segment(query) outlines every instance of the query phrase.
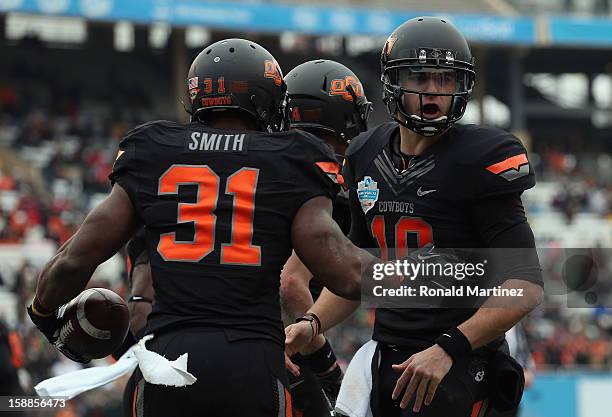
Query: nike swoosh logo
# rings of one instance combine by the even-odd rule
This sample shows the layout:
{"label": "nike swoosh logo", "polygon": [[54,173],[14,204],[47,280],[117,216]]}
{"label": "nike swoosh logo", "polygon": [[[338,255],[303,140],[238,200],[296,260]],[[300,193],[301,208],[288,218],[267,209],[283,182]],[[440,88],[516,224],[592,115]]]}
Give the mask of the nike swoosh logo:
{"label": "nike swoosh logo", "polygon": [[421,197],[423,196],[437,191],[436,189],[426,190],[422,190],[422,187],[419,187],[418,191],[417,189],[417,196]]}
{"label": "nike swoosh logo", "polygon": [[302,380],[298,381],[294,383],[289,385],[289,389],[293,389],[303,383],[306,380]]}

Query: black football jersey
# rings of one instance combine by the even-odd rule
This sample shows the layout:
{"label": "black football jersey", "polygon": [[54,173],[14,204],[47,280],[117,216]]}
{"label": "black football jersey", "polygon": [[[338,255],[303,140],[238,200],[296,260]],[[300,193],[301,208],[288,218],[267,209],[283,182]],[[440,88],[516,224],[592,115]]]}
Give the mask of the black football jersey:
{"label": "black football jersey", "polygon": [[[421,155],[405,158],[399,151],[399,125],[391,121],[362,134],[352,141],[347,151],[347,160],[343,172],[344,180],[348,188],[352,215],[360,220],[353,220],[350,237],[358,246],[378,249],[382,259],[398,259],[406,256],[408,248],[417,248],[431,243],[440,248],[486,248],[495,232],[489,223],[476,218],[474,208],[482,201],[507,194],[518,194],[535,185],[534,173],[527,158],[527,152],[518,139],[503,130],[472,125],[456,125]],[[376,312],[374,339],[387,343],[402,345],[427,344],[448,329],[458,325],[474,314],[475,309],[387,309],[379,308]],[[518,198],[520,209],[517,221],[526,221]],[[508,225],[516,220],[508,219]]]}
{"label": "black football jersey", "polygon": [[140,264],[145,264],[149,262],[148,253],[146,247],[146,238],[145,227],[141,226],[127,244],[128,266],[129,266],[128,277],[131,288],[133,271],[136,266]]}
{"label": "black football jersey", "polygon": [[181,124],[165,121],[155,121],[132,130],[121,142],[119,153],[111,175],[111,181],[120,184],[127,192],[146,231],[146,245],[151,265],[156,301],[147,326],[147,332],[157,331],[171,326],[196,324],[224,328],[229,339],[261,337],[270,339],[282,345],[284,341],[279,302],[279,278],[281,269],[291,252],[291,227],[296,211],[309,199],[318,196],[335,197],[339,187],[337,181],[339,166],[333,155],[319,138],[300,131],[273,133],[234,131],[211,129],[199,123]]}

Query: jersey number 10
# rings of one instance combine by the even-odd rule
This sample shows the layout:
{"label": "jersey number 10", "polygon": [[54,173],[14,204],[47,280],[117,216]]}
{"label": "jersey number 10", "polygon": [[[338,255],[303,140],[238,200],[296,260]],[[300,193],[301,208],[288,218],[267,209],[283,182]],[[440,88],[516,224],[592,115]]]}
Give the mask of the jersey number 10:
{"label": "jersey number 10", "polygon": [[[177,223],[193,222],[195,228],[193,242],[177,242],[175,232],[161,234],[157,250],[162,258],[167,261],[198,262],[211,253],[215,246],[215,233],[216,217],[215,212],[219,195],[220,177],[207,165],[173,165],[159,178],[158,195],[178,194],[179,185],[197,185],[196,203],[178,203]],[[250,265],[256,266],[261,264],[261,247],[252,245],[255,196],[259,173],[259,169],[249,168],[242,168],[227,178],[225,193],[233,196],[232,237],[231,242],[221,244],[221,264]]]}
{"label": "jersey number 10", "polygon": [[[414,235],[416,239],[416,243],[417,247],[421,247],[433,242],[433,235],[431,226],[426,222],[420,218],[414,217],[402,216],[397,221],[394,228],[395,242],[395,247],[397,248],[396,259],[401,259],[407,256],[408,252],[408,235]],[[389,246],[386,238],[385,219],[383,215],[376,215],[373,219],[371,226],[371,231],[381,251],[381,258],[385,260],[389,260],[389,255],[388,250]]]}

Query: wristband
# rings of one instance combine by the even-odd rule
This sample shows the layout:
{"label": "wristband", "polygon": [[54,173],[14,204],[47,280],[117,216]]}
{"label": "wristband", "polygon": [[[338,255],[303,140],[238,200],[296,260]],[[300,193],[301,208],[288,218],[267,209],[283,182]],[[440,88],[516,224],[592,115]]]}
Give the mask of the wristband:
{"label": "wristband", "polygon": [[306,313],[306,314],[296,320],[296,324],[302,321],[306,321],[310,324],[312,332],[312,336],[311,340],[313,339],[319,334],[321,326],[320,319],[313,313]]}
{"label": "wristband", "polygon": [[40,302],[36,294],[31,305],[32,312],[36,315],[43,318],[48,317],[50,317],[53,313],[53,311],[49,312],[50,313],[45,313],[45,309],[41,306]]}
{"label": "wristband", "polygon": [[470,342],[458,328],[452,328],[437,338],[434,342],[437,344],[455,361],[470,354],[472,350]]}
{"label": "wristband", "polygon": [[153,300],[147,297],[137,295],[133,295],[129,297],[128,302],[142,302],[152,304],[153,302]]}
{"label": "wristband", "polygon": [[303,355],[303,361],[311,370],[317,374],[322,374],[330,370],[336,362],[336,357],[328,340],[326,338],[325,344],[321,348],[316,351],[312,353],[307,355]]}

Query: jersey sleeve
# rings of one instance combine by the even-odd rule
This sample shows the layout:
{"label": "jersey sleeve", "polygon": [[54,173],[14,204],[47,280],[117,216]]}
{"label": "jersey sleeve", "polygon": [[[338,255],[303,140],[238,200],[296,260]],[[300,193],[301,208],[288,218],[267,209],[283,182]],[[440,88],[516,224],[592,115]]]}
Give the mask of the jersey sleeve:
{"label": "jersey sleeve", "polygon": [[487,198],[474,205],[471,216],[474,224],[485,244],[495,272],[495,279],[492,284],[500,285],[506,280],[512,278],[525,280],[543,286],[543,281],[533,233],[527,221],[519,193],[514,193]]}
{"label": "jersey sleeve", "polygon": [[299,175],[296,175],[294,182],[294,192],[298,195],[297,202],[299,207],[310,199],[319,196],[326,196],[333,200],[340,190],[343,183],[343,179],[340,171],[340,166],[334,154],[327,147],[322,140],[302,132],[299,133],[304,137],[295,138],[295,143],[291,151],[294,157],[298,157],[297,162],[299,166]]}
{"label": "jersey sleeve", "polygon": [[147,139],[144,136],[146,127],[151,124],[146,124],[135,128],[126,134],[119,144],[119,149],[111,172],[109,178],[111,185],[118,184],[126,191],[134,207],[141,218],[141,212],[137,197],[139,187],[145,167],[139,152],[143,142]]}
{"label": "jersey sleeve", "polygon": [[496,134],[492,137],[487,139],[477,151],[484,152],[483,158],[470,158],[477,162],[473,168],[475,177],[475,198],[478,199],[512,193],[520,193],[534,186],[535,180],[533,168],[529,160],[527,151],[519,140],[508,132],[498,131],[502,134]]}
{"label": "jersey sleeve", "polygon": [[112,187],[113,186],[118,183],[128,194],[133,204],[134,204],[138,186],[137,176],[136,145],[136,140],[129,134],[121,140],[115,161],[111,172],[109,178]]}

